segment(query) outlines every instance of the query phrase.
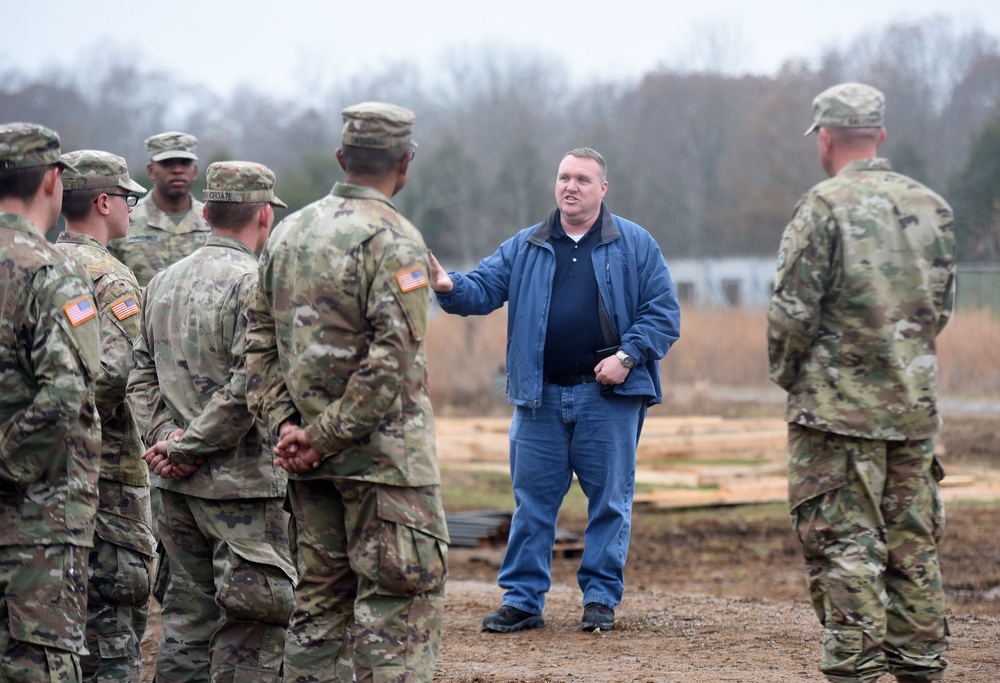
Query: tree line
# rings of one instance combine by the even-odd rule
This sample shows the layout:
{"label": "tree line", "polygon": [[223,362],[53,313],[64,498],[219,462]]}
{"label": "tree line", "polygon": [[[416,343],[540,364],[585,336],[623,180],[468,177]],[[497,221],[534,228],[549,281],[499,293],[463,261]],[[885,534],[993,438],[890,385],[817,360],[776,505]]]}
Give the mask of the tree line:
{"label": "tree line", "polygon": [[198,136],[202,171],[214,159],[247,159],[263,162],[276,171],[278,195],[294,210],[324,195],[342,175],[333,156],[340,134],[340,108],[364,100],[386,100],[409,107],[418,114],[415,136],[419,146],[409,186],[397,199],[398,207],[422,229],[430,247],[444,260],[467,265],[484,256],[515,231],[541,220],[553,207],[554,174],[563,153],[575,147],[593,146],[609,160],[609,208],[647,227],[669,258],[772,254],[799,196],[822,177],[813,140],[801,135],[812,120],[811,98],[832,84],[857,79],[886,92],[888,140],[882,152],[896,168],[943,194],[955,208],[960,262],[1000,262],[1000,42],[980,29],[957,30],[952,22],[941,17],[871,29],[843,48],[830,48],[814,63],[790,60],[775,75],[746,75],[717,70],[658,67],[633,82],[596,81],[580,86],[568,85],[563,64],[538,55],[487,50],[444,58],[432,73],[405,62],[288,100],[246,87],[224,97],[187,85],[163,71],[140,71],[122,55],[72,72],[55,71],[36,78],[0,64],[0,120],[41,122],[60,132],[64,149],[98,148],[126,156],[133,176],[143,182],[147,159],[141,140],[163,130],[182,130]]}

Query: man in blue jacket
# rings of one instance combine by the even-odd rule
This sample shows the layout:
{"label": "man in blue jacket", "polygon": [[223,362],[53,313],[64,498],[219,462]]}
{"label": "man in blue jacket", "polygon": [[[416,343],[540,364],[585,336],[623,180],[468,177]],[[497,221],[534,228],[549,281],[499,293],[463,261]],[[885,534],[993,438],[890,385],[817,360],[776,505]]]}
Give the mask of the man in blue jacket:
{"label": "man in blue jacket", "polygon": [[642,227],[610,213],[602,201],[608,189],[606,160],[594,150],[581,147],[566,154],[559,167],[555,189],[557,208],[545,221],[517,233],[469,274],[446,273],[431,256],[432,286],[444,311],[464,315],[484,315],[508,303],[507,381],[509,400],[516,407],[510,430],[510,463],[515,505],[507,550],[499,574],[499,585],[506,590],[501,608],[483,619],[482,630],[507,633],[542,626],[545,597],[551,583],[550,573],[557,514],[575,473],[589,502],[584,553],[577,574],[584,600],[583,630],[610,630],[624,590],[623,573],[629,542],[637,444],[647,407],[662,401],[658,363],[679,336],[680,311],[670,274],[655,240]]}

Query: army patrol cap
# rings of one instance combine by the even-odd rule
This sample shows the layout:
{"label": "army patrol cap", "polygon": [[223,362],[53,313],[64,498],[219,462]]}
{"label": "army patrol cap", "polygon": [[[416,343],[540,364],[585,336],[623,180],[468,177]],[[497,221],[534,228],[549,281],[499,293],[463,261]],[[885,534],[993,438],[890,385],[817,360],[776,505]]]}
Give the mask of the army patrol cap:
{"label": "army patrol cap", "polygon": [[67,167],[63,174],[64,191],[110,188],[121,188],[135,194],[144,194],[147,190],[129,177],[127,164],[124,158],[107,152],[95,150],[81,150],[64,154],[61,158]]}
{"label": "army patrol cap", "polygon": [[16,122],[0,125],[0,171],[56,164],[66,168],[66,164],[61,160],[60,139],[56,132],[38,124]]}
{"label": "army patrol cap", "polygon": [[885,97],[883,93],[875,88],[861,83],[844,83],[828,88],[813,100],[814,120],[812,125],[805,133],[806,137],[821,127],[842,128],[881,128],[884,124]]}
{"label": "army patrol cap", "polygon": [[412,131],[416,114],[405,108],[391,104],[379,102],[365,102],[343,109],[341,113],[344,123],[342,138],[345,145],[376,149],[390,149],[408,146],[418,146],[412,140]]}
{"label": "army patrol cap", "polygon": [[287,208],[286,204],[274,195],[275,175],[269,168],[259,163],[242,161],[224,161],[212,163],[208,168],[206,173],[207,187],[203,194],[203,201],[243,203],[267,203],[280,208]]}
{"label": "army patrol cap", "polygon": [[158,134],[147,138],[144,142],[152,162],[175,158],[198,160],[196,153],[197,140],[194,136],[180,132],[172,131]]}

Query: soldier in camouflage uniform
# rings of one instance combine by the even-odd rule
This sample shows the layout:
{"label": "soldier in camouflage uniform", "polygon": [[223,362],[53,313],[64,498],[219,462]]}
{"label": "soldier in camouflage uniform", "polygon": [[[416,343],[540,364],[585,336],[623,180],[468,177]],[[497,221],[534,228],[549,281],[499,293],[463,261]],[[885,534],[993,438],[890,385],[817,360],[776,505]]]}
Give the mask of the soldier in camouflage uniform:
{"label": "soldier in camouflage uniform", "polygon": [[96,402],[101,419],[101,454],[99,492],[94,548],[90,550],[86,641],[89,654],[81,659],[84,680],[109,683],[139,680],[142,663],[140,643],[146,627],[154,547],[151,525],[148,467],[142,458],[144,448],[125,395],[129,372],[134,365],[132,349],[140,330],[140,290],[132,273],[106,251],[108,239],[126,235],[131,206],[146,189],[130,179],[125,159],[106,152],[86,150],[65,154],[63,210],[67,230],[59,235],[57,246],[83,264],[93,280],[101,331],[101,368],[97,380]]}
{"label": "soldier in camouflage uniform", "polygon": [[[172,264],[191,254],[206,243],[212,233],[204,216],[204,205],[195,199],[190,190],[197,175],[197,138],[186,133],[171,131],[151,136],[144,141],[150,160],[146,169],[153,184],[153,190],[142,198],[130,216],[130,224],[127,236],[110,240],[107,250],[131,270],[140,286],[145,287],[154,276]],[[165,580],[169,573],[162,546],[158,546],[158,574]],[[159,505],[159,489],[154,486],[151,490],[151,509],[155,520]],[[154,596],[159,600],[162,593],[162,584],[154,587]],[[148,426],[139,423],[140,429],[145,430]]]}
{"label": "soldier in camouflage uniform", "polygon": [[127,236],[110,240],[108,247],[110,252],[133,271],[140,286],[145,287],[156,274],[205,245],[211,233],[203,214],[203,204],[195,199],[190,190],[197,173],[197,139],[189,134],[178,132],[164,132],[144,140],[150,159],[147,169],[154,189],[141,200],[130,217],[130,226]]}
{"label": "soldier in camouflage uniform", "polygon": [[447,530],[441,500],[424,344],[429,308],[428,253],[418,229],[397,212],[390,198],[404,187],[412,155],[412,111],[382,103],[363,103],[344,110],[343,146],[335,154],[348,176],[329,195],[285,219],[269,241],[261,257],[259,292],[252,314],[247,349],[249,405],[281,438],[274,453],[290,474],[289,491],[299,583],[285,651],[285,682],[326,681],[404,683],[432,681],[439,646],[447,568]]}
{"label": "soldier in camouflage uniform", "polygon": [[271,457],[271,439],[264,425],[248,412],[245,397],[244,353],[246,321],[244,307],[255,285],[258,265],[254,253],[265,242],[274,218],[273,206],[286,206],[273,194],[274,174],[262,165],[246,162],[213,163],[207,171],[206,215],[213,234],[204,247],[153,278],[144,294],[142,332],[135,348],[136,366],[129,378],[128,392],[151,445],[144,456],[157,475],[162,501],[156,524],[171,568],[161,603],[163,628],[158,650],[156,673],[157,681],[276,682],[280,680],[286,624],[294,606],[294,572],[288,538],[288,515],[282,508],[287,478]]}
{"label": "soldier in camouflage uniform", "polygon": [[767,319],[771,378],[788,391],[789,453],[789,494],[793,525],[804,547],[811,599],[825,631],[820,669],[832,682],[874,681],[887,671],[906,683],[941,680],[947,632],[937,546],[944,522],[939,483],[943,473],[934,456],[933,438],[938,428],[935,339],[950,317],[954,295],[955,247],[952,210],[942,198],[917,182],[895,172],[876,152],[885,139],[883,93],[864,84],[846,83],[827,90],[814,100],[815,121],[806,134],[816,132],[820,161],[830,178],[811,189],[799,204],[782,238],[775,285]]}
{"label": "soldier in camouflage uniform", "polygon": [[5,265],[0,274],[0,553],[0,680],[22,683],[81,680],[79,656],[85,654],[84,635],[86,616],[88,550],[92,545],[98,497],[100,430],[93,392],[100,367],[99,326],[91,282],[85,271],[46,241],[43,234],[54,226],[60,214],[63,193],[59,138],[53,131],[34,124],[0,124],[0,256]]}

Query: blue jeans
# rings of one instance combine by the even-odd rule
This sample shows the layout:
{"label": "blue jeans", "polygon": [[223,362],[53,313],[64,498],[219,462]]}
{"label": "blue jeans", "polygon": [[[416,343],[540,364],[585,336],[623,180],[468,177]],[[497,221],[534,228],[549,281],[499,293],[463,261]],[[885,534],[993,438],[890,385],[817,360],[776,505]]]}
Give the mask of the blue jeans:
{"label": "blue jeans", "polygon": [[542,614],[546,594],[551,585],[550,571],[558,511],[575,473],[588,500],[588,521],[585,533],[585,547],[577,575],[584,603],[595,602],[615,608],[621,600],[624,588],[623,573],[630,535],[635,476],[636,447],[646,411],[646,397],[602,397],[597,381],[573,386],[544,385],[541,405],[535,409],[516,407],[510,430],[510,463],[515,505],[507,549],[500,569],[498,583],[506,592],[502,603],[533,614]]}

